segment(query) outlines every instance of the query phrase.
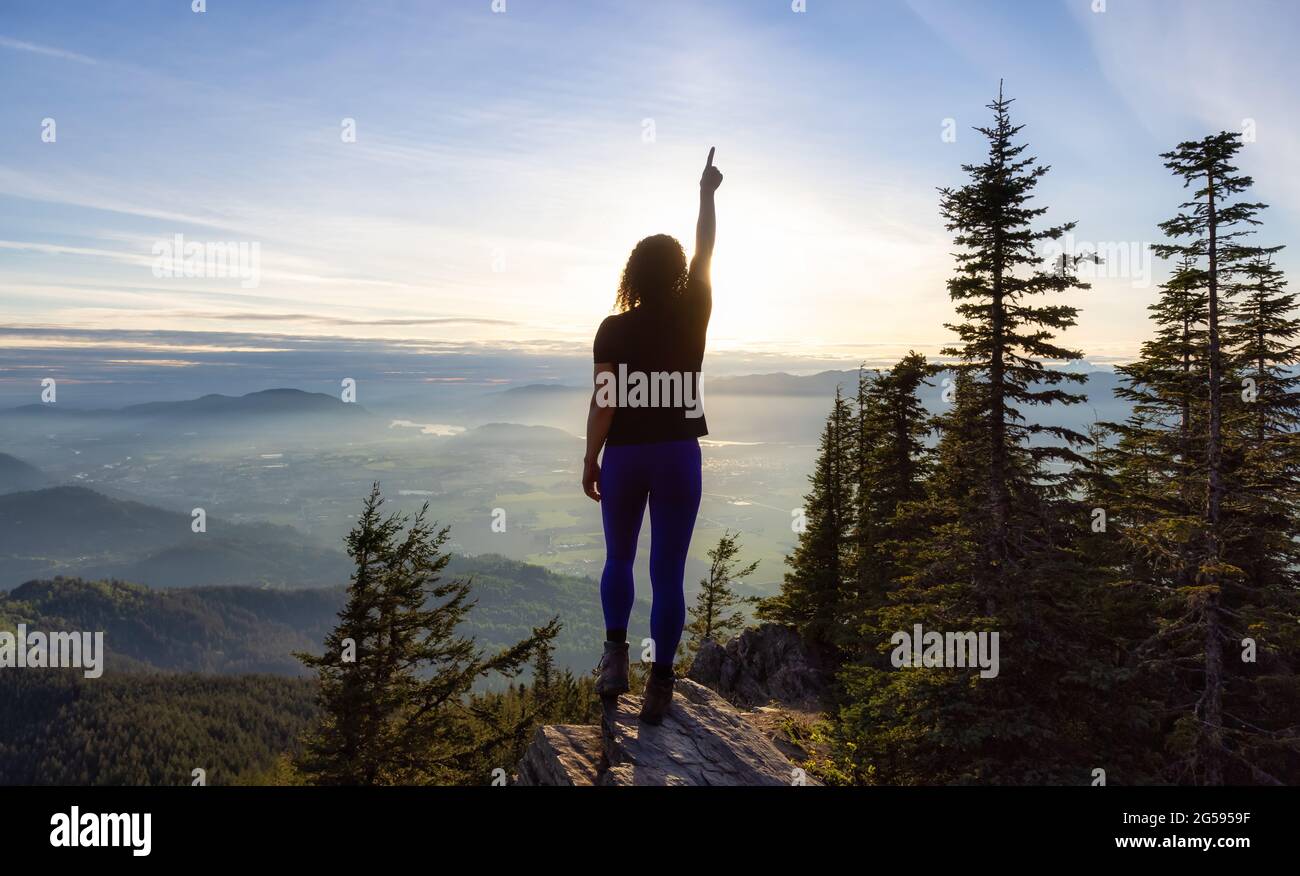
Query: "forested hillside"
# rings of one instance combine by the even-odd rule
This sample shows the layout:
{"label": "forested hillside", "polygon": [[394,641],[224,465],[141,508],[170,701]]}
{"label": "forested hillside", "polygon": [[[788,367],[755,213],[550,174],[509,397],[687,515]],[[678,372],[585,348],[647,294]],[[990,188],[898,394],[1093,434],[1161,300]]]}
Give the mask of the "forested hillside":
{"label": "forested hillside", "polygon": [[[22,621],[31,629],[105,631],[106,672],[143,668],[225,674],[260,673],[300,675],[304,670],[292,653],[317,650],[343,604],[343,588],[282,590],[235,587],[205,587],[158,590],[126,582],[63,578],[25,583],[8,594],[0,593],[0,629],[11,629]],[[472,580],[477,605],[464,632],[476,636],[485,647],[500,647],[527,634],[534,627],[558,614],[565,626],[555,643],[555,663],[581,673],[592,668],[604,633],[595,582],[585,578],[556,574],[540,567],[490,555],[470,558],[452,557],[447,573]],[[649,612],[644,599],[635,608],[641,618]]]}
{"label": "forested hillside", "polygon": [[332,623],[342,600],[342,589],[278,591],[247,588],[209,588],[158,590],[119,581],[90,581],[62,579],[29,582],[0,597],[0,629],[12,629],[20,622],[35,630],[69,630],[104,631],[107,675],[140,668],[223,674],[254,673],[301,675],[303,670],[291,653],[315,646]]}
{"label": "forested hillside", "polygon": [[315,714],[315,685],[308,680],[262,676],[208,677],[193,675],[127,674],[85,679],[78,670],[0,671],[0,784],[137,785],[190,785],[194,769],[204,769],[208,784],[231,784],[268,770],[279,756],[296,748],[296,739]]}

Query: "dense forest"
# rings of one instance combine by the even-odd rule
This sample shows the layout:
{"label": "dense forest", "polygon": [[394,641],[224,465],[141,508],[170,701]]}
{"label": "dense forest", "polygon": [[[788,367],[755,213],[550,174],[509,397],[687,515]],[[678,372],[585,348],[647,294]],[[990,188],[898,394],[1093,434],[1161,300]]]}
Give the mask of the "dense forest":
{"label": "dense forest", "polygon": [[191,785],[195,769],[204,769],[206,784],[258,783],[282,755],[297,748],[297,739],[316,712],[313,684],[309,680],[266,676],[213,677],[190,674],[124,674],[86,680],[78,670],[48,670],[37,672],[1,672],[0,686],[0,784],[127,785]]}
{"label": "dense forest", "polygon": [[[1293,784],[1300,780],[1300,698],[1297,552],[1300,451],[1295,301],[1272,257],[1281,247],[1254,244],[1265,205],[1249,200],[1253,182],[1232,164],[1243,140],[1228,131],[1183,143],[1160,157],[1185,195],[1173,198],[1156,252],[1174,265],[1151,311],[1152,335],[1136,361],[1121,369],[1121,395],[1135,406],[1125,423],[1096,423],[1087,435],[1025,417],[1027,407],[1079,404],[1078,374],[1060,367],[1082,356],[1054,339],[1077,320],[1077,308],[1051,301],[1051,294],[1082,288],[1075,258],[1044,266],[1037,245],[1062,238],[1074,224],[1039,225],[1046,208],[1031,204],[1033,190],[1046,171],[1019,141],[1008,101],[999,93],[986,128],[987,158],[963,167],[966,184],[941,190],[941,212],[958,252],[948,288],[957,311],[944,412],[928,416],[917,397],[942,372],[913,353],[888,370],[863,371],[855,398],[836,397],[824,430],[800,536],[780,594],[762,605],[759,615],[798,627],[837,676],[831,711],[835,752],[821,768],[831,780],[858,784],[1057,783]],[[891,653],[895,636],[918,625],[932,632],[998,632],[1002,663],[996,678],[946,661],[944,652],[902,671]]]}

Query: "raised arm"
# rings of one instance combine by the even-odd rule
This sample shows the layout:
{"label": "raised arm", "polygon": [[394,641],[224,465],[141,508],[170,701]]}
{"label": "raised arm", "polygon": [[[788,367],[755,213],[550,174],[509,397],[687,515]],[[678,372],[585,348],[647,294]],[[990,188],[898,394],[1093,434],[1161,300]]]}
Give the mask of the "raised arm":
{"label": "raised arm", "polygon": [[700,181],[700,203],[696,234],[696,243],[692,269],[701,272],[702,278],[707,278],[713,252],[716,232],[715,192],[721,184],[723,177],[721,172],[712,164],[716,147],[711,147],[705,168]]}

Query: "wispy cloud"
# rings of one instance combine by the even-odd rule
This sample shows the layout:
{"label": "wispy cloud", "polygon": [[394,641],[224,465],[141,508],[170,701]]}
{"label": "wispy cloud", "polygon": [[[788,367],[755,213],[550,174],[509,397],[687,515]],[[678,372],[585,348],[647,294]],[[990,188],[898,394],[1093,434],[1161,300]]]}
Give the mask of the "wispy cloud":
{"label": "wispy cloud", "polygon": [[1241,165],[1256,175],[1256,195],[1288,210],[1294,219],[1300,218],[1300,176],[1294,172],[1294,157],[1300,149],[1300,123],[1294,83],[1300,75],[1300,64],[1295,53],[1296,7],[1292,0],[1262,0],[1231,7],[1213,0],[1151,0],[1134,4],[1113,4],[1104,15],[1089,14],[1084,7],[1074,9],[1101,70],[1137,124],[1163,138],[1166,146],[1221,130],[1242,131],[1248,121],[1254,125],[1254,139],[1241,154]]}
{"label": "wispy cloud", "polygon": [[0,35],[0,48],[4,48],[72,61],[83,64],[93,65],[98,63],[96,59],[77,53],[57,48],[23,41]]}
{"label": "wispy cloud", "polygon": [[180,311],[160,315],[182,319],[195,319],[240,322],[305,322],[341,326],[429,326],[452,325],[485,325],[506,326],[517,325],[517,321],[512,320],[472,317],[422,317],[379,319],[354,319],[307,313],[221,312],[210,312]]}

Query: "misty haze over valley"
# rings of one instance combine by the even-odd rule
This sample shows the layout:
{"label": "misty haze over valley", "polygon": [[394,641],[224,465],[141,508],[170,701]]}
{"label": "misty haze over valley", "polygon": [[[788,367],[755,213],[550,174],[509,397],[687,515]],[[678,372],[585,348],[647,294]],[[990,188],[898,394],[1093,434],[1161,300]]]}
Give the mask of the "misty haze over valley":
{"label": "misty haze over valley", "polygon": [[[567,596],[533,594],[540,622],[548,610],[566,614],[560,657],[585,670],[582,636],[599,636],[595,595],[605,552],[598,509],[579,489],[583,421],[590,394],[582,361],[564,357],[475,357],[471,373],[457,357],[407,355],[398,368],[383,351],[358,343],[352,352],[283,351],[269,363],[250,353],[203,354],[187,367],[176,367],[169,356],[99,366],[115,377],[107,382],[79,381],[75,351],[59,353],[54,404],[40,402],[40,385],[5,384],[0,444],[0,589],[57,576],[126,581],[154,589],[245,587],[276,590],[320,589],[340,593],[352,569],[342,542],[371,483],[380,482],[391,508],[413,513],[428,501],[434,519],[450,528],[449,549],[462,558],[497,555],[516,564],[496,567],[497,582],[522,576],[549,582]],[[705,552],[725,530],[739,531],[758,571],[741,585],[751,595],[775,594],[795,539],[790,522],[804,498],[820,429],[838,386],[850,394],[857,384],[856,368],[817,368],[825,362],[782,362],[790,371],[735,373],[752,362],[739,361],[703,386],[711,433],[702,443],[707,485],[687,570],[688,599],[707,570]],[[1126,409],[1113,399],[1111,371],[1092,370],[1088,387],[1090,404],[1051,412],[1057,422],[1081,430],[1095,419],[1122,419]],[[342,380],[321,376],[327,363],[357,381],[355,403],[342,402]],[[297,378],[295,386],[260,386],[263,367]],[[649,527],[643,529],[638,557],[638,580],[648,581]],[[941,410],[943,374],[924,395],[928,409]],[[319,619],[309,611],[293,623],[299,633],[315,632]],[[199,507],[206,515],[206,532],[192,532],[192,514]],[[540,567],[560,577],[540,578],[519,563]],[[284,658],[271,664],[284,672],[298,669]]]}

